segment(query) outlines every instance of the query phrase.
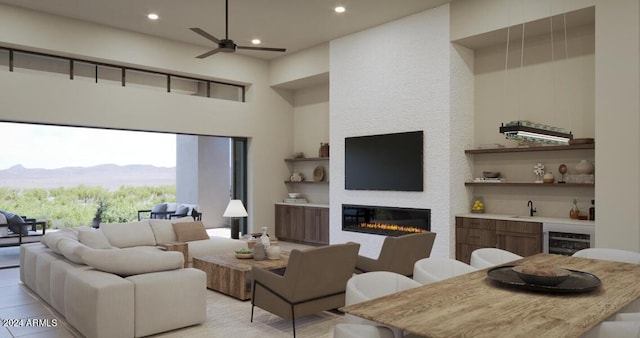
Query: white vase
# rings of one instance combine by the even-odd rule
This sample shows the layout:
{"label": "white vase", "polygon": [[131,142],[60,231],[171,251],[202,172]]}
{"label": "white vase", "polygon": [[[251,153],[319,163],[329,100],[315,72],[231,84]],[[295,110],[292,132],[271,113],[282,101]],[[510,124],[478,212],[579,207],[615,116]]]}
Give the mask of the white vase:
{"label": "white vase", "polygon": [[580,174],[593,174],[594,170],[594,165],[590,162],[586,160],[581,160],[576,166],[576,171]]}
{"label": "white vase", "polygon": [[279,259],[280,257],[280,250],[279,246],[275,245],[271,245],[267,248],[266,249],[266,254],[268,259],[272,260]]}

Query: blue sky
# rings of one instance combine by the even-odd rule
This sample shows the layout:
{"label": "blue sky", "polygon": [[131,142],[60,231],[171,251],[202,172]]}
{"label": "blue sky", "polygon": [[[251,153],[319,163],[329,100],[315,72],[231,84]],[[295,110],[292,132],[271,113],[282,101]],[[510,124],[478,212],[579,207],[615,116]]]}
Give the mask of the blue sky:
{"label": "blue sky", "polygon": [[20,164],[27,168],[38,168],[51,169],[75,166],[91,166],[103,164],[115,164],[119,165],[136,164],[146,164],[164,167],[175,167],[176,136],[172,134],[110,130],[87,128],[36,125],[29,124],[0,122],[0,134],[2,138],[0,145],[0,170],[6,169],[15,165]]}

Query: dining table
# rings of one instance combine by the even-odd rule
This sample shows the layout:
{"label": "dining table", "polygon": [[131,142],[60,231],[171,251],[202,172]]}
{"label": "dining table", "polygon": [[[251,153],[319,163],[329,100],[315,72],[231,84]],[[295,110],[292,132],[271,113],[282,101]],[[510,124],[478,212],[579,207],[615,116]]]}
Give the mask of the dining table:
{"label": "dining table", "polygon": [[[480,270],[341,308],[343,312],[386,325],[402,329],[407,333],[429,337],[578,337],[640,298],[640,265],[551,254],[537,254],[495,267]],[[528,265],[568,269],[579,284],[573,284],[568,280],[556,286],[539,286],[526,283],[511,275],[504,279],[500,276],[512,274],[511,266]],[[580,279],[584,277],[587,282],[583,285]]]}

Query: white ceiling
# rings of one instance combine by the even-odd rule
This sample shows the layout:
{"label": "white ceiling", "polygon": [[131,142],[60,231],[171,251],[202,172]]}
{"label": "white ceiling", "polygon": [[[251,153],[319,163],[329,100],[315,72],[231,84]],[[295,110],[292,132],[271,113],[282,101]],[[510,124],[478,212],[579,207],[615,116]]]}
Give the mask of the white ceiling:
{"label": "white ceiling", "polygon": [[[263,47],[287,48],[287,53],[295,52],[352,33],[451,2],[453,0],[229,0],[229,38],[234,40],[236,44],[251,46],[251,38],[261,38]],[[0,0],[0,3],[82,20],[123,29],[204,46],[202,52],[217,47],[213,43],[190,31],[189,27],[199,27],[218,38],[224,38],[225,23],[224,0]],[[284,54],[276,52],[238,50],[239,53],[269,60]],[[157,13],[161,18],[156,21],[149,21],[145,16],[151,12]],[[338,5],[346,6],[346,12],[341,14],[334,13],[333,8]]]}

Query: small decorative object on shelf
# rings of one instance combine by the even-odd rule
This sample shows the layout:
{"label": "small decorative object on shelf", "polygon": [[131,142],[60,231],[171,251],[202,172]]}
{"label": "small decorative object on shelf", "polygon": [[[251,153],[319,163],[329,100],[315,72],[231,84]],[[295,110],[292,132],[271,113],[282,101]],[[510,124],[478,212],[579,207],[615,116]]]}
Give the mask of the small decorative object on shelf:
{"label": "small decorative object on shelf", "polygon": [[260,238],[260,242],[261,242],[265,249],[268,249],[270,245],[270,240],[267,234],[267,227],[262,227],[263,232]]}
{"label": "small decorative object on shelf", "polygon": [[270,246],[266,248],[266,250],[267,258],[270,260],[275,260],[280,258],[280,247],[277,245],[270,245]]}
{"label": "small decorative object on shelf", "polygon": [[591,200],[591,207],[589,209],[589,220],[595,220],[595,201],[593,200]]}
{"label": "small decorative object on shelf", "polygon": [[577,199],[573,199],[573,206],[569,214],[571,219],[579,219],[580,214],[580,210],[578,208],[577,203]]}
{"label": "small decorative object on shelf", "polygon": [[561,177],[560,181],[557,182],[559,183],[566,183],[564,175],[567,173],[567,166],[564,164],[560,164],[558,170],[561,175]]}
{"label": "small decorative object on shelf", "polygon": [[543,183],[548,183],[546,184],[553,183],[554,183],[555,178],[551,171],[547,172],[546,172],[543,177]]}
{"label": "small decorative object on shelf", "polygon": [[482,197],[474,197],[473,202],[471,209],[471,212],[474,213],[484,213],[485,209],[485,206]]}
{"label": "small decorative object on shelf", "polygon": [[537,163],[534,167],[534,171],[533,171],[536,176],[536,180],[535,183],[542,183],[543,181],[543,177],[545,173],[544,169],[544,165],[540,164],[542,163]]}
{"label": "small decorative object on shelf", "polygon": [[329,157],[329,143],[322,143],[321,141],[319,151],[319,157]]}
{"label": "small decorative object on shelf", "polygon": [[304,181],[304,177],[301,173],[295,172],[291,175],[290,180],[292,182],[300,182]]}
{"label": "small decorative object on shelf", "polygon": [[586,160],[582,160],[576,165],[576,169],[579,174],[589,174],[587,175],[593,174],[594,170],[594,167],[592,163]]}
{"label": "small decorative object on shelf", "polygon": [[257,241],[253,249],[253,256],[254,260],[258,261],[265,260],[266,256],[266,250],[264,246],[261,241]]}
{"label": "small decorative object on shelf", "polygon": [[304,158],[304,153],[302,152],[296,152],[293,154],[293,158],[296,159],[300,159]]}

